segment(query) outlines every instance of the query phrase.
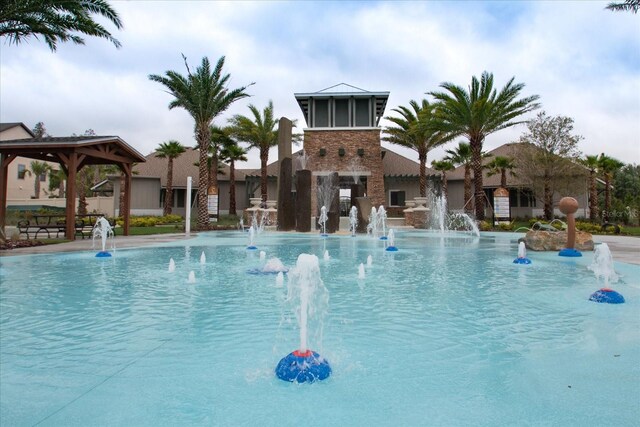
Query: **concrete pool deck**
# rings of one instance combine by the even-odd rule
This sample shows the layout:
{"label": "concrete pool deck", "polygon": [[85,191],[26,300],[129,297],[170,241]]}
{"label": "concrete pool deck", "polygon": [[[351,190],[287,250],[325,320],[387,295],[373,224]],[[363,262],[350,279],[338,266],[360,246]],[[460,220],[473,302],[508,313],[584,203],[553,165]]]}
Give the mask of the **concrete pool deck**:
{"label": "concrete pool deck", "polygon": [[[596,235],[593,239],[596,244],[601,243],[607,243],[613,255],[614,261],[640,265],[640,237],[608,235]],[[6,250],[0,251],[0,257],[9,256],[56,253],[95,250],[97,249],[92,247],[92,239],[82,239],[71,242]],[[144,246],[189,239],[197,236],[197,233],[191,233],[191,237],[186,237],[183,233],[175,234],[161,234],[141,236],[117,236],[115,240],[116,248],[118,249]]]}

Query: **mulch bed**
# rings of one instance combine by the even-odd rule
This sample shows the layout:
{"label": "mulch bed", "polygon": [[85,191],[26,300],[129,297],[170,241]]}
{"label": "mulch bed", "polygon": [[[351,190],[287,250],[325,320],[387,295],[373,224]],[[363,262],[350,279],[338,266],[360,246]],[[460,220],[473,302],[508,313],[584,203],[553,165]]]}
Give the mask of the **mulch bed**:
{"label": "mulch bed", "polygon": [[1,241],[0,239],[0,250],[9,250],[17,248],[32,247],[45,245],[45,243],[41,241],[35,240],[13,240]]}

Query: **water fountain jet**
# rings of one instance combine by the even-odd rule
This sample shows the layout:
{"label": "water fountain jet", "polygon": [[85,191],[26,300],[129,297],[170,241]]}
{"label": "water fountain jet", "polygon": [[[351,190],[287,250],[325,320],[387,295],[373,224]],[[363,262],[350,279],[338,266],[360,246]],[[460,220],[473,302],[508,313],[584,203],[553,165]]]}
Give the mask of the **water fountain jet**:
{"label": "water fountain jet", "polygon": [[625,299],[622,295],[609,287],[610,283],[614,283],[618,281],[618,276],[614,269],[612,256],[609,248],[606,243],[602,243],[595,248],[594,255],[594,261],[587,269],[593,271],[597,279],[603,278],[604,287],[598,290],[591,295],[589,299],[591,301],[602,303],[617,304],[624,303]]}
{"label": "water fountain jet", "polygon": [[[109,237],[113,239],[114,235],[113,229],[105,217],[100,217],[96,222],[93,228],[92,233],[92,248],[95,244],[95,239],[100,237],[102,250],[96,254],[96,257],[111,257],[112,255],[106,251],[106,242]],[[112,239],[112,249],[116,249]]]}
{"label": "water fountain jet", "polygon": [[393,252],[398,251],[397,247],[395,245],[394,229],[389,229],[388,236],[387,235],[388,244],[385,250],[388,251]]}
{"label": "water fountain jet", "polygon": [[531,260],[527,258],[526,257],[526,246],[524,242],[520,242],[518,248],[518,254],[517,258],[513,261],[513,263],[518,264],[531,264]]}
{"label": "water fountain jet", "polygon": [[288,287],[290,299],[299,298],[300,305],[296,312],[300,328],[300,347],[281,359],[275,369],[276,375],[280,380],[301,383],[327,379],[331,373],[331,368],[327,360],[314,351],[308,348],[308,322],[312,316],[320,316],[325,313],[318,313],[316,301],[324,292],[326,296],[326,289],[320,277],[319,259],[316,255],[300,254],[297,260],[295,268],[291,269],[289,273]]}

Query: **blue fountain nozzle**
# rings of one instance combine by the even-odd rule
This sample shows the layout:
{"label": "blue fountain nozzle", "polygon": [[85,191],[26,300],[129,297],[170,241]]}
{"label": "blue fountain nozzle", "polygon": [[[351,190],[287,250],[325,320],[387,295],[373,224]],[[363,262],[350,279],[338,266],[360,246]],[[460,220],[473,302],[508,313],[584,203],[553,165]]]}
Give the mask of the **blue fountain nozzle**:
{"label": "blue fountain nozzle", "polygon": [[607,288],[602,288],[593,293],[589,298],[590,301],[599,302],[597,303],[619,304],[624,303],[625,301],[624,297],[619,293],[611,289]]}
{"label": "blue fountain nozzle", "polygon": [[388,237],[386,236],[382,236],[381,235],[380,240],[388,240]]}
{"label": "blue fountain nozzle", "polygon": [[531,260],[525,257],[517,257],[513,262],[513,263],[518,264],[530,264],[532,263]]}
{"label": "blue fountain nozzle", "polygon": [[299,350],[295,350],[280,360],[275,370],[276,375],[279,379],[290,382],[304,383],[305,382],[314,382],[317,380],[323,380],[329,377],[332,371],[328,361],[322,357],[317,352],[310,350],[303,352]]}
{"label": "blue fountain nozzle", "polygon": [[398,251],[398,248],[394,246],[389,246],[386,248],[386,252],[387,251],[393,252]]}
{"label": "blue fountain nozzle", "polygon": [[250,245],[245,249],[250,250],[257,250],[257,247],[253,245]]}
{"label": "blue fountain nozzle", "polygon": [[109,252],[105,251],[100,251],[94,256],[96,257],[103,258],[108,257],[112,257],[112,256]]}
{"label": "blue fountain nozzle", "polygon": [[558,255],[560,256],[567,257],[582,257],[582,253],[577,250],[573,248],[565,248],[561,250],[560,250]]}

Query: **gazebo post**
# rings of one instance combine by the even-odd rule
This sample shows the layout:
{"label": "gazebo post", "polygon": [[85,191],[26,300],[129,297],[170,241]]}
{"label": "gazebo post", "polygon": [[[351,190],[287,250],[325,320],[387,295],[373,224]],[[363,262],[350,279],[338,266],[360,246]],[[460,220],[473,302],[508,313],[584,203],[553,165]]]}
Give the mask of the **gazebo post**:
{"label": "gazebo post", "polygon": [[128,163],[122,163],[121,168],[125,175],[124,186],[125,184],[124,193],[124,212],[122,212],[123,220],[123,235],[128,236],[129,234],[131,192],[132,166],[132,164]]}
{"label": "gazebo post", "polygon": [[8,154],[0,156],[0,235],[6,238],[5,230],[6,220],[7,195],[8,175],[8,168],[10,163],[16,158],[16,154]]}
{"label": "gazebo post", "polygon": [[75,235],[76,191],[77,156],[78,158],[77,152],[71,152],[66,163],[68,175],[67,178],[66,201],[66,238],[69,240],[75,240]]}

